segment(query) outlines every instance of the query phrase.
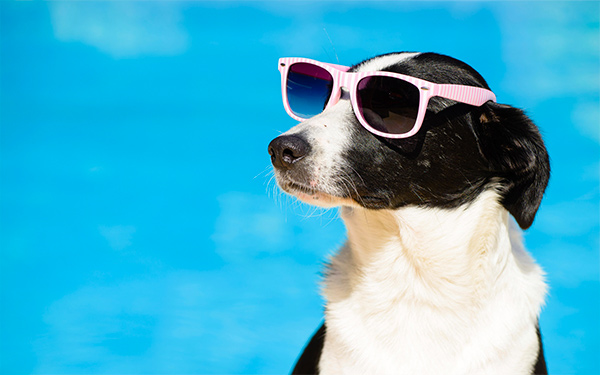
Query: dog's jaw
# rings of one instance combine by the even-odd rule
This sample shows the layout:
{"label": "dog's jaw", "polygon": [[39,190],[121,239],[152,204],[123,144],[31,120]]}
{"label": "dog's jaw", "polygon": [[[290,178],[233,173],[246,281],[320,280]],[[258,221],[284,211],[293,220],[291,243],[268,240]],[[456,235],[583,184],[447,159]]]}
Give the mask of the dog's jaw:
{"label": "dog's jaw", "polygon": [[308,188],[293,182],[289,182],[284,177],[279,177],[279,183],[282,189],[289,194],[295,197],[301,201],[308,204],[324,208],[330,208],[342,206],[348,206],[353,205],[353,201],[349,199],[328,194],[317,189],[317,183],[314,188]]}

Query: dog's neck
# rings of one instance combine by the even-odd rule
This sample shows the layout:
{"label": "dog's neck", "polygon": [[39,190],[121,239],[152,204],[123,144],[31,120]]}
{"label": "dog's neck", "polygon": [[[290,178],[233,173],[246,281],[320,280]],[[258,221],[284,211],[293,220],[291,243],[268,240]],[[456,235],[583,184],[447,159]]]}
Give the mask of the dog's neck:
{"label": "dog's neck", "polygon": [[339,275],[339,270],[346,274],[341,283],[336,283],[335,291],[325,287],[326,297],[338,300],[343,297],[339,293],[351,293],[358,280],[368,283],[373,287],[395,291],[392,300],[397,301],[399,297],[441,308],[454,308],[477,305],[495,287],[501,272],[506,269],[505,265],[514,260],[513,247],[523,256],[519,260],[529,267],[535,266],[532,260],[522,249],[519,229],[510,228],[509,215],[499,202],[498,196],[493,190],[483,193],[478,199],[467,205],[452,209],[409,207],[396,210],[369,210],[358,208],[342,208],[342,215],[348,231],[348,243],[332,261],[331,267],[333,272]]}
{"label": "dog's neck", "polygon": [[342,208],[342,216],[348,229],[348,242],[331,261],[324,288],[327,303],[326,318],[327,333],[320,367],[324,374],[340,373],[341,369],[356,369],[353,373],[446,373],[448,366],[456,366],[456,373],[486,373],[492,367],[498,374],[527,372],[529,364],[534,362],[538,347],[535,324],[546,292],[542,271],[521,246],[520,231],[512,228],[507,212],[501,205],[495,191],[483,192],[474,202],[456,209],[444,209],[408,207],[393,211]]}

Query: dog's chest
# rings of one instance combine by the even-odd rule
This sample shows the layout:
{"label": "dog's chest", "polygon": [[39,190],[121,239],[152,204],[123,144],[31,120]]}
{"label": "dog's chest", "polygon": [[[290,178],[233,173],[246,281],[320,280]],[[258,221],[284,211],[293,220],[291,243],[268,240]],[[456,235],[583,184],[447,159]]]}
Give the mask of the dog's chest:
{"label": "dog's chest", "polygon": [[530,319],[521,315],[524,311],[506,311],[511,309],[509,298],[504,298],[478,314],[467,311],[437,311],[433,306],[422,306],[418,302],[402,303],[401,299],[383,301],[378,305],[365,303],[375,303],[374,299],[354,295],[345,300],[329,304],[326,315],[327,333],[320,364],[321,374],[469,374],[473,373],[514,374],[529,373],[528,363],[533,363],[537,349],[535,328]]}
{"label": "dog's chest", "polygon": [[[321,374],[468,374],[472,373],[513,374],[528,373],[536,357],[538,347],[535,324],[535,318],[544,293],[543,282],[537,268],[528,276],[523,275],[512,256],[506,263],[505,272],[483,296],[472,292],[478,281],[472,266],[459,267],[464,261],[460,260],[455,264],[448,260],[448,279],[430,279],[401,255],[402,250],[391,245],[384,248],[379,259],[370,261],[372,269],[358,271],[356,254],[346,245],[332,261],[324,290],[327,301],[326,322],[327,332],[320,364]],[[533,290],[522,285],[529,281],[539,281],[542,286]],[[508,239],[493,246],[510,246]],[[459,275],[471,273],[470,277],[460,280]]]}
{"label": "dog's chest", "polygon": [[[431,367],[435,363],[446,363],[447,368],[454,368],[462,355],[461,343],[466,342],[472,334],[470,326],[470,311],[465,311],[461,314],[438,311],[434,308],[415,301],[404,303],[408,294],[403,284],[405,280],[389,277],[384,280],[362,280],[362,284],[349,290],[347,280],[335,280],[335,276],[328,280],[328,295],[345,296],[345,298],[334,298],[328,303],[326,316],[327,332],[321,363],[321,373],[360,374],[424,373],[424,368],[433,373],[444,373],[443,368]],[[426,368],[420,365],[427,362]]]}

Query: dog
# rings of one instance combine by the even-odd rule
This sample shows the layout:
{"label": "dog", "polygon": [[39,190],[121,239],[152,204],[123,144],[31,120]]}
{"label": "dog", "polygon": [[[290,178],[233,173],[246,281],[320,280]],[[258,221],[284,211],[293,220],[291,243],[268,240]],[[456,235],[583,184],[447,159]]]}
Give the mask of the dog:
{"label": "dog", "polygon": [[[435,85],[419,87],[425,82],[490,90],[482,76],[466,63],[441,54],[400,52],[377,56],[348,68],[327,64],[290,67],[280,62],[284,102],[291,116],[303,121],[270,142],[268,149],[279,188],[306,203],[323,207],[339,207],[349,240],[328,263],[322,290],[326,301],[325,322],[312,337],[292,369],[293,374],[513,374],[547,373],[538,321],[547,291],[544,273],[524,248],[520,230],[531,227],[550,176],[549,158],[538,128],[522,110],[490,100],[478,106],[432,94],[427,103],[420,128],[411,136],[385,135],[378,130],[382,119],[369,119],[372,109],[382,117],[393,116],[369,101],[367,83],[357,82],[362,75],[390,74],[399,79],[419,81],[414,86],[425,93]],[[290,75],[321,77],[310,70],[320,68],[339,78],[327,77],[330,95],[316,113],[303,116],[289,107],[290,95],[300,95],[301,83],[294,82]],[[381,85],[377,93],[397,101],[398,90]]]}

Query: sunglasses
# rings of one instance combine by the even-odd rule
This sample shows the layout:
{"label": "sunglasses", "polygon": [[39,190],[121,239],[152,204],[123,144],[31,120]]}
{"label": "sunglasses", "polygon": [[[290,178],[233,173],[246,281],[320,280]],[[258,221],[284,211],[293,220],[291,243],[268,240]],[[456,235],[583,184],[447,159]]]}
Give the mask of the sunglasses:
{"label": "sunglasses", "polygon": [[438,84],[410,76],[384,71],[362,72],[350,73],[349,67],[325,63],[303,58],[281,58],[278,63],[282,78],[282,93],[284,106],[288,114],[297,121],[302,121],[321,113],[328,107],[337,103],[341,97],[342,87],[349,91],[351,103],[356,116],[364,128],[377,135],[389,138],[407,138],[417,133],[423,123],[429,99],[436,96],[479,107],[490,100],[495,102],[496,98],[492,91],[483,88],[463,85],[445,84]]}

